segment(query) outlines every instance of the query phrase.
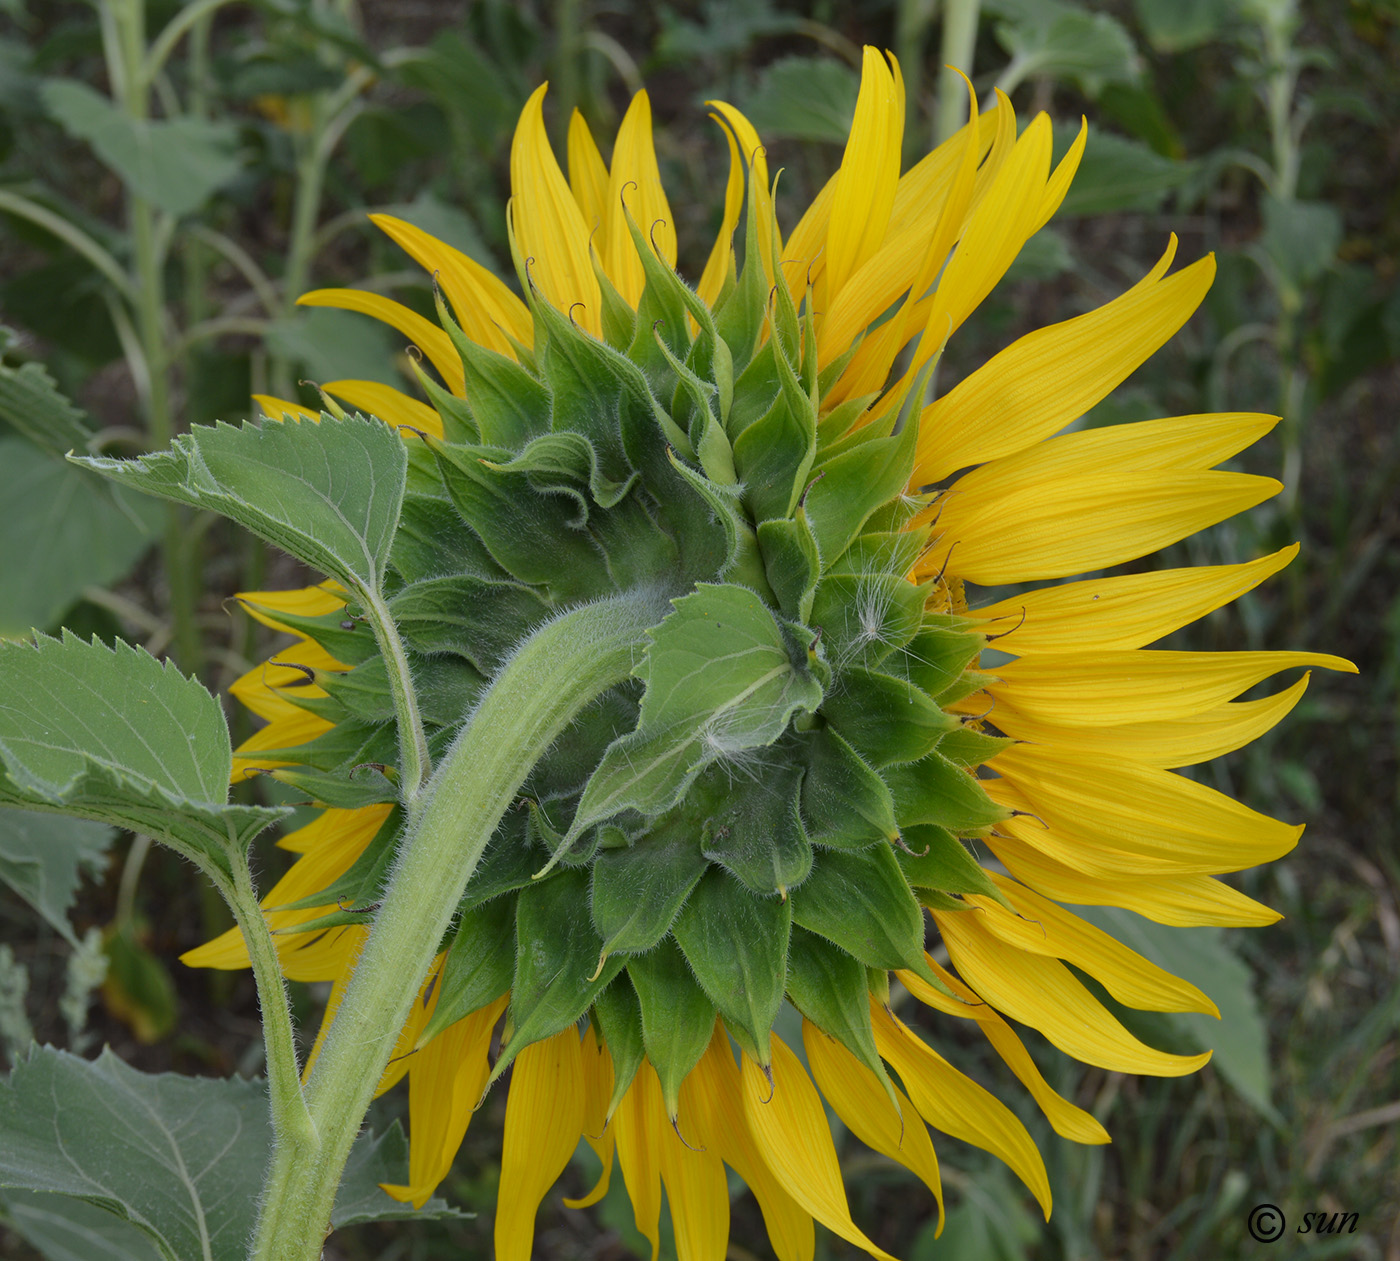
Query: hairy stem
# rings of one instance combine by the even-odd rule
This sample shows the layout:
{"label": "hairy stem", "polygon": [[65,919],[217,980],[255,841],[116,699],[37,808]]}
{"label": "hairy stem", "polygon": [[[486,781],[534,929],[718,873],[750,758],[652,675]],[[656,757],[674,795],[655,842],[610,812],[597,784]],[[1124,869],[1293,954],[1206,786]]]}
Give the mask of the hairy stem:
{"label": "hairy stem", "polygon": [[443,935],[489,839],[532,768],[577,713],[630,673],[647,631],[666,610],[659,594],[649,591],[585,605],[546,624],[527,639],[504,666],[413,807],[385,897],[307,1086],[308,1108],[319,1139],[314,1155],[299,1158],[280,1145],[268,1176],[252,1257],[257,1261],[314,1261],[319,1257],[343,1167],[378,1082]]}

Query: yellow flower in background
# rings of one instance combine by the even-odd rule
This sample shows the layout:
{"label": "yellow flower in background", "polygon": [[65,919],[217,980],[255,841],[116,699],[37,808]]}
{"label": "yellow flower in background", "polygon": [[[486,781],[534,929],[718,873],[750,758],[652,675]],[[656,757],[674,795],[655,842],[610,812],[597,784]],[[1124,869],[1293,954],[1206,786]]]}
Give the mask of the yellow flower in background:
{"label": "yellow flower in background", "polygon": [[[1276,494],[1277,481],[1215,468],[1271,429],[1274,418],[1245,413],[1175,417],[1064,434],[1187,321],[1212,281],[1210,257],[1171,273],[1176,239],[1144,279],[1106,306],[1021,338],[926,406],[922,375],[1066,195],[1086,133],[1054,168],[1046,116],[1020,129],[1005,97],[909,170],[900,172],[905,105],[898,64],[870,48],[843,165],[785,237],[775,219],[767,158],[756,131],[733,106],[713,104],[731,155],[723,222],[693,296],[675,291],[676,232],[655,159],[647,94],[635,96],[606,162],[580,115],[569,120],[566,178],[544,134],[542,86],[524,106],[512,148],[509,226],[527,304],[483,266],[399,219],[373,218],[441,287],[443,325],[367,290],[317,290],[302,302],[359,311],[389,323],[420,349],[437,375],[416,371],[426,401],[376,381],[327,382],[329,398],[429,438],[430,459],[415,460],[395,566],[403,585],[395,612],[419,657],[427,722],[449,735],[512,642],[550,611],[676,565],[750,588],[788,626],[804,626],[821,704],[762,746],[724,746],[677,807],[594,825],[575,851],[565,825],[602,750],[635,721],[636,695],[623,689],[545,761],[486,855],[380,1088],[409,1076],[411,1182],[389,1193],[421,1206],[447,1173],[484,1089],[510,1065],[496,1230],[498,1257],[529,1258],[537,1208],[584,1139],[604,1163],[592,1205],[620,1166],[639,1229],[657,1250],[663,1187],[682,1261],[726,1255],[729,1166],[754,1193],[780,1259],[812,1257],[815,1221],[875,1256],[887,1256],[851,1217],[822,1099],[860,1140],[922,1178],[943,1213],[932,1129],[988,1150],[1013,1168],[1049,1216],[1049,1180],[1035,1144],[1010,1108],[952,1066],[890,1003],[892,983],[947,1020],[974,1022],[1063,1137],[1106,1143],[1100,1123],[1049,1087],[1009,1022],[1025,1024],[1080,1061],[1114,1071],[1180,1076],[1209,1058],[1165,1054],[1140,1043],[1074,975],[1072,964],[1130,1008],[1217,1013],[1212,1000],[1058,904],[1113,905],[1170,925],[1263,925],[1278,915],[1216,878],[1288,853],[1301,833],[1176,772],[1238,748],[1278,723],[1300,699],[1308,678],[1260,701],[1234,698],[1297,665],[1354,670],[1340,658],[1305,652],[1190,653],[1147,647],[1248,591],[1292,560],[1296,546],[1248,563],[1062,581],[1146,556]],[[301,856],[266,900],[288,977],[334,982],[323,1032],[345,990],[397,832],[390,715],[375,687],[376,650],[339,590],[324,587],[244,596],[255,617],[299,639],[232,689],[267,725],[238,750],[235,774],[267,768],[326,807],[280,844]],[[666,523],[663,477],[705,495],[695,531],[733,513],[730,550],[713,575],[684,556],[691,526]],[[185,955],[191,966],[247,967],[237,930]],[[666,465],[638,455],[633,407],[667,434]],[[802,1014],[802,1057],[771,1030],[784,998]],[[315,414],[288,401],[259,398],[268,416]],[[852,508],[893,467],[894,493]],[[976,589],[1049,583],[990,603]],[[591,465],[564,474],[583,431]],[[741,269],[732,242],[742,219],[747,237]],[[925,953],[926,911],[942,946]],[[978,666],[993,639],[1002,664]]]}

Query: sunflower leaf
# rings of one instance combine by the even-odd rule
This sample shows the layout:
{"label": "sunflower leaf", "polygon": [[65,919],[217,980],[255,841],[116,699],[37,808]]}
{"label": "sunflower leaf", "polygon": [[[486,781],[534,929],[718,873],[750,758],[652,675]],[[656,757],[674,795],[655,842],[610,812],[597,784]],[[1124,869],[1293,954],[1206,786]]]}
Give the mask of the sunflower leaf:
{"label": "sunflower leaf", "polygon": [[10,810],[0,816],[0,881],[18,893],[76,950],[80,943],[68,918],[84,869],[97,873],[115,834],[109,827],[77,819],[61,819],[45,813]]}
{"label": "sunflower leaf", "polygon": [[770,1063],[769,1033],[783,1001],[791,917],[790,902],[774,898],[759,898],[720,870],[711,870],[693,891],[674,926],[674,936],[702,989],[732,1029],[744,1035],[746,1053],[763,1067]]}
{"label": "sunflower leaf", "polygon": [[806,504],[822,556],[834,560],[842,554],[874,511],[899,495],[908,484],[912,475],[919,425],[907,422],[901,432],[890,437],[876,439],[823,459],[816,469],[822,476],[809,487]]}
{"label": "sunflower leaf", "polygon": [[287,809],[227,804],[231,754],[228,732],[219,703],[199,683],[120,640],[114,648],[65,634],[61,641],[41,635],[35,643],[0,642],[0,804],[70,814],[153,835],[200,863],[231,874],[233,857]]}
{"label": "sunflower leaf", "polygon": [[378,592],[384,576],[405,493],[407,457],[401,438],[382,422],[357,416],[338,421],[325,415],[319,423],[294,420],[258,425],[198,427],[176,438],[170,450],[132,460],[89,457],[75,461],[133,489],[220,513],[238,522],[262,538],[354,590]]}
{"label": "sunflower leaf", "polygon": [[944,829],[935,825],[916,825],[905,830],[904,840],[910,851],[897,853],[897,859],[907,881],[917,889],[939,891],[950,894],[976,893],[988,896],[1005,906],[1010,906],[1003,894],[960,840]]}

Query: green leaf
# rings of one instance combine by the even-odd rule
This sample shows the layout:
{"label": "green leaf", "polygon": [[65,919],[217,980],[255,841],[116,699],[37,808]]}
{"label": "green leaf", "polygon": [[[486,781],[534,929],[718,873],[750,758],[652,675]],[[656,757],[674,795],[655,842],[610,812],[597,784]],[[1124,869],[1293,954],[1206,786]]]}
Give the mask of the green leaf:
{"label": "green leaf", "polygon": [[794,1006],[810,1021],[825,1033],[837,1039],[870,1071],[881,1080],[893,1102],[894,1092],[875,1043],[869,1001],[870,995],[866,969],[857,959],[819,935],[794,925],[789,946],[787,992]]}
{"label": "green leaf", "polygon": [[226,804],[232,752],[221,706],[199,683],[120,640],[113,649],[65,635],[62,641],[41,636],[35,644],[0,642],[0,804],[60,811],[151,834],[192,857],[230,873],[231,851],[239,849],[288,810]]}
{"label": "green leaf", "polygon": [[987,8],[1006,19],[996,25],[996,38],[1013,58],[1011,66],[1003,73],[1001,85],[1007,91],[1030,76],[1071,79],[1093,98],[1107,83],[1136,83],[1142,68],[1130,35],[1116,19],[1104,13],[1090,13],[1058,0],[993,0]]}
{"label": "green leaf", "polygon": [[157,121],[135,120],[87,84],[65,79],[48,79],[39,90],[45,109],[69,134],[90,144],[101,160],[118,173],[131,190],[178,218],[197,209],[210,195],[239,176],[243,165],[238,149],[238,130],[233,124],[186,117]]}
{"label": "green leaf", "polygon": [[894,797],[896,817],[903,830],[920,824],[935,824],[959,835],[980,833],[1008,816],[1008,811],[989,800],[975,777],[942,756],[936,750],[918,762],[887,769],[883,775]]}
{"label": "green leaf", "polygon": [[331,1216],[331,1226],[337,1229],[375,1221],[453,1219],[474,1217],[433,1196],[421,1209],[392,1198],[382,1188],[383,1184],[402,1185],[406,1183],[409,1166],[409,1144],[397,1118],[381,1135],[367,1130],[357,1138],[344,1168]]}
{"label": "green leaf", "polygon": [[[89,476],[38,451],[22,439],[0,439],[0,500],[6,507],[0,523],[0,637],[17,637],[52,627],[89,586],[102,587],[122,577],[153,543],[161,510],[143,499],[95,486]],[[4,374],[0,371],[0,392],[4,387]]]}
{"label": "green leaf", "polygon": [[159,1261],[160,1254],[147,1235],[102,1209],[68,1196],[14,1190],[0,1196],[0,1220],[50,1261]]}
{"label": "green leaf", "polygon": [[821,686],[806,668],[805,652],[797,652],[758,595],[743,586],[704,583],[691,594],[672,601],[673,611],[651,632],[643,663],[633,672],[646,683],[637,730],[614,743],[585,788],[570,836],[629,807],[657,814],[673,805],[706,765],[776,741],[794,713],[814,710],[821,700]]}
{"label": "green leaf", "polygon": [[51,814],[9,810],[0,815],[0,879],[21,896],[76,949],[79,942],[66,915],[74,902],[83,869],[97,873],[115,834],[110,827],[82,820],[61,818]]}
{"label": "green leaf", "polygon": [[584,910],[588,900],[588,874],[582,869],[562,869],[549,877],[535,881],[519,893],[516,914],[516,958],[510,1012],[513,1028],[494,1066],[491,1081],[497,1080],[518,1053],[530,1044],[555,1034],[578,1019],[623,966],[621,957],[612,957],[599,964],[602,943]]}
{"label": "green leaf", "polygon": [[149,926],[143,921],[128,920],[119,922],[108,934],[103,947],[109,964],[103,984],[103,997],[108,1008],[127,1024],[140,1042],[152,1045],[167,1037],[175,1027],[178,1003],[173,979],[167,966],[144,944],[149,938]]}
{"label": "green leaf", "polygon": [[0,1185],[28,1190],[61,1192],[98,1206],[142,1229],[168,1261],[242,1259],[253,1227],[258,1193],[271,1142],[265,1086],[255,1081],[184,1078],[173,1074],[145,1075],[129,1067],[106,1049],[94,1063],[45,1047],[16,1064],[7,1084],[0,1086]]}
{"label": "green leaf", "polygon": [[651,951],[628,960],[627,970],[639,1000],[646,1057],[658,1074],[667,1111],[674,1125],[678,1112],[680,1085],[704,1054],[714,1033],[716,1010],[695,979],[674,939],[667,938]]}
{"label": "green leaf", "polygon": [[895,839],[900,834],[891,793],[883,780],[836,731],[826,727],[799,735],[808,772],[803,780],[801,811],[807,833],[813,844],[842,848],[858,848]]}
{"label": "green leaf", "polygon": [[415,1045],[418,1050],[460,1019],[492,1003],[509,989],[515,969],[515,898],[499,897],[459,916],[457,929],[440,973],[437,1002]]}
{"label": "green leaf", "polygon": [[849,67],[831,58],[786,57],[767,66],[760,76],[757,87],[744,104],[745,114],[762,135],[844,144],[849,134],[859,89],[859,79]]}
{"label": "green leaf", "polygon": [[1328,203],[1282,200],[1266,194],[1262,202],[1264,231],[1260,242],[1265,252],[1278,270],[1293,286],[1300,289],[1317,281],[1333,263],[1343,238],[1343,223],[1339,210]]}
{"label": "green leaf", "polygon": [[1007,900],[961,841],[945,829],[932,825],[920,825],[906,829],[903,839],[911,852],[898,852],[896,857],[906,879],[911,886],[954,894],[976,893],[986,895],[1005,905]]}
{"label": "green leaf", "polygon": [[[1084,216],[1131,210],[1148,212],[1158,209],[1168,194],[1186,185],[1198,172],[1198,164],[1165,157],[1138,141],[1091,127],[1084,153],[1073,182],[1058,212],[1065,216]],[[1078,133],[1078,126],[1065,124],[1055,129],[1055,148],[1060,155],[1068,149]]]}
{"label": "green leaf", "polygon": [[1236,0],[1134,0],[1134,9],[1148,41],[1156,52],[1179,53],[1213,41],[1224,32],[1235,17],[1239,7]]}
{"label": "green leaf", "polygon": [[344,809],[359,809],[369,805],[398,802],[402,796],[398,787],[378,766],[365,765],[338,772],[325,772],[302,768],[282,767],[266,772],[274,779],[295,789],[325,807]]}
{"label": "green leaf", "polygon": [[198,427],[176,438],[171,450],[134,460],[90,458],[77,461],[135,489],[221,513],[323,573],[335,577],[352,590],[377,591],[382,582],[404,495],[407,457],[400,437],[381,421],[356,417],[340,420],[270,422],[264,425]]}
{"label": "green leaf", "polygon": [[1163,1013],[1159,1015],[1197,1048],[1214,1052],[1211,1063],[1246,1102],[1267,1119],[1279,1120],[1271,1099],[1271,1079],[1267,1031],[1250,969],[1230,947],[1228,934],[1218,927],[1180,928],[1158,924],[1134,913],[1115,907],[1072,907],[1075,913],[1172,973],[1198,986],[1215,1001],[1221,1013],[1220,1021],[1202,1013]]}
{"label": "green leaf", "polygon": [[295,312],[271,322],[264,331],[264,341],[269,351],[301,367],[302,371],[313,383],[349,379],[395,380],[399,372],[399,358],[404,338],[387,326],[353,312],[329,308],[298,308]]}
{"label": "green leaf", "polygon": [[710,772],[706,789],[716,805],[704,824],[703,847],[706,857],[726,868],[757,895],[783,894],[806,879],[814,860],[798,809],[804,768],[790,764],[761,768],[755,778],[726,784],[721,778],[722,767]]}
{"label": "green leaf", "polygon": [[[28,363],[16,368],[0,364],[0,420],[25,437],[40,450],[52,456],[62,457],[69,451],[84,451],[95,432],[84,412],[77,408],[61,393],[42,364]],[[8,469],[11,456],[0,462],[0,468]],[[13,501],[7,493],[4,502],[8,505]]]}
{"label": "green leaf", "polygon": [[878,769],[891,764],[916,761],[932,751],[944,736],[958,726],[958,719],[946,713],[912,682],[858,666],[842,671],[841,685],[824,699],[822,713],[865,761]]}
{"label": "green leaf", "polygon": [[674,937],[701,987],[732,1030],[747,1038],[746,1052],[762,1067],[770,1063],[769,1035],[783,1000],[787,974],[788,943],[791,924],[790,901],[756,896],[722,871],[710,870],[692,893],[674,925]]}
{"label": "green leaf", "polygon": [[[243,1261],[254,1224],[259,1190],[273,1139],[264,1082],[140,1073],[106,1050],[93,1063],[45,1046],[17,1062],[7,1082],[0,1083],[0,1186],[44,1196],[5,1198],[26,1207],[21,1214],[48,1238],[63,1239],[50,1220],[66,1204],[75,1224],[69,1239],[97,1238],[99,1246],[76,1255],[82,1259],[161,1256],[166,1261]],[[401,1183],[407,1168],[407,1142],[397,1123],[382,1136],[364,1135],[351,1151],[331,1219],[335,1227],[416,1214],[379,1190],[378,1182]],[[440,1200],[431,1200],[424,1210],[434,1217],[461,1215]],[[116,1227],[109,1238],[104,1219]],[[137,1246],[137,1237],[155,1245]]]}
{"label": "green leaf", "polygon": [[604,943],[604,952],[634,952],[650,950],[670,931],[674,920],[709,864],[701,852],[698,833],[683,819],[653,827],[644,838],[627,847],[600,850],[593,864],[591,907],[593,922]]}
{"label": "green leaf", "polygon": [[967,667],[978,655],[987,642],[983,634],[963,629],[960,625],[932,623],[926,620],[924,626],[903,648],[899,655],[901,666],[894,672],[907,675],[912,681],[937,700],[958,683]]}

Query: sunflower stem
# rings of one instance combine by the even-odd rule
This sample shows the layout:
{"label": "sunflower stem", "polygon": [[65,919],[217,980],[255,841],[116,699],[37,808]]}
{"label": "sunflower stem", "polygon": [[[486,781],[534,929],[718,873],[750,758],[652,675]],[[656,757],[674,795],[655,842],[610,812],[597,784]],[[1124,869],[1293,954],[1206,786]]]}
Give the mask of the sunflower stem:
{"label": "sunflower stem", "polygon": [[266,1182],[252,1256],[255,1261],[315,1261],[320,1255],[344,1164],[401,1029],[483,851],[532,767],[584,707],[630,674],[646,633],[667,610],[660,592],[647,590],[582,606],[545,624],[526,639],[503,667],[412,808],[384,900],[307,1084],[307,1104],[318,1141],[310,1154],[279,1142]]}
{"label": "sunflower stem", "polygon": [[399,734],[400,754],[400,787],[405,807],[412,810],[431,773],[430,757],[407,656],[395,623],[386,603],[377,592],[361,589],[357,595],[374,630],[380,651],[386,666]]}
{"label": "sunflower stem", "polygon": [[273,939],[254,889],[246,855],[234,859],[232,882],[220,877],[216,883],[232,911],[247,948],[256,985],[261,1014],[275,1149],[274,1160],[288,1160],[295,1164],[313,1157],[318,1140],[303,1092],[288,997]]}

